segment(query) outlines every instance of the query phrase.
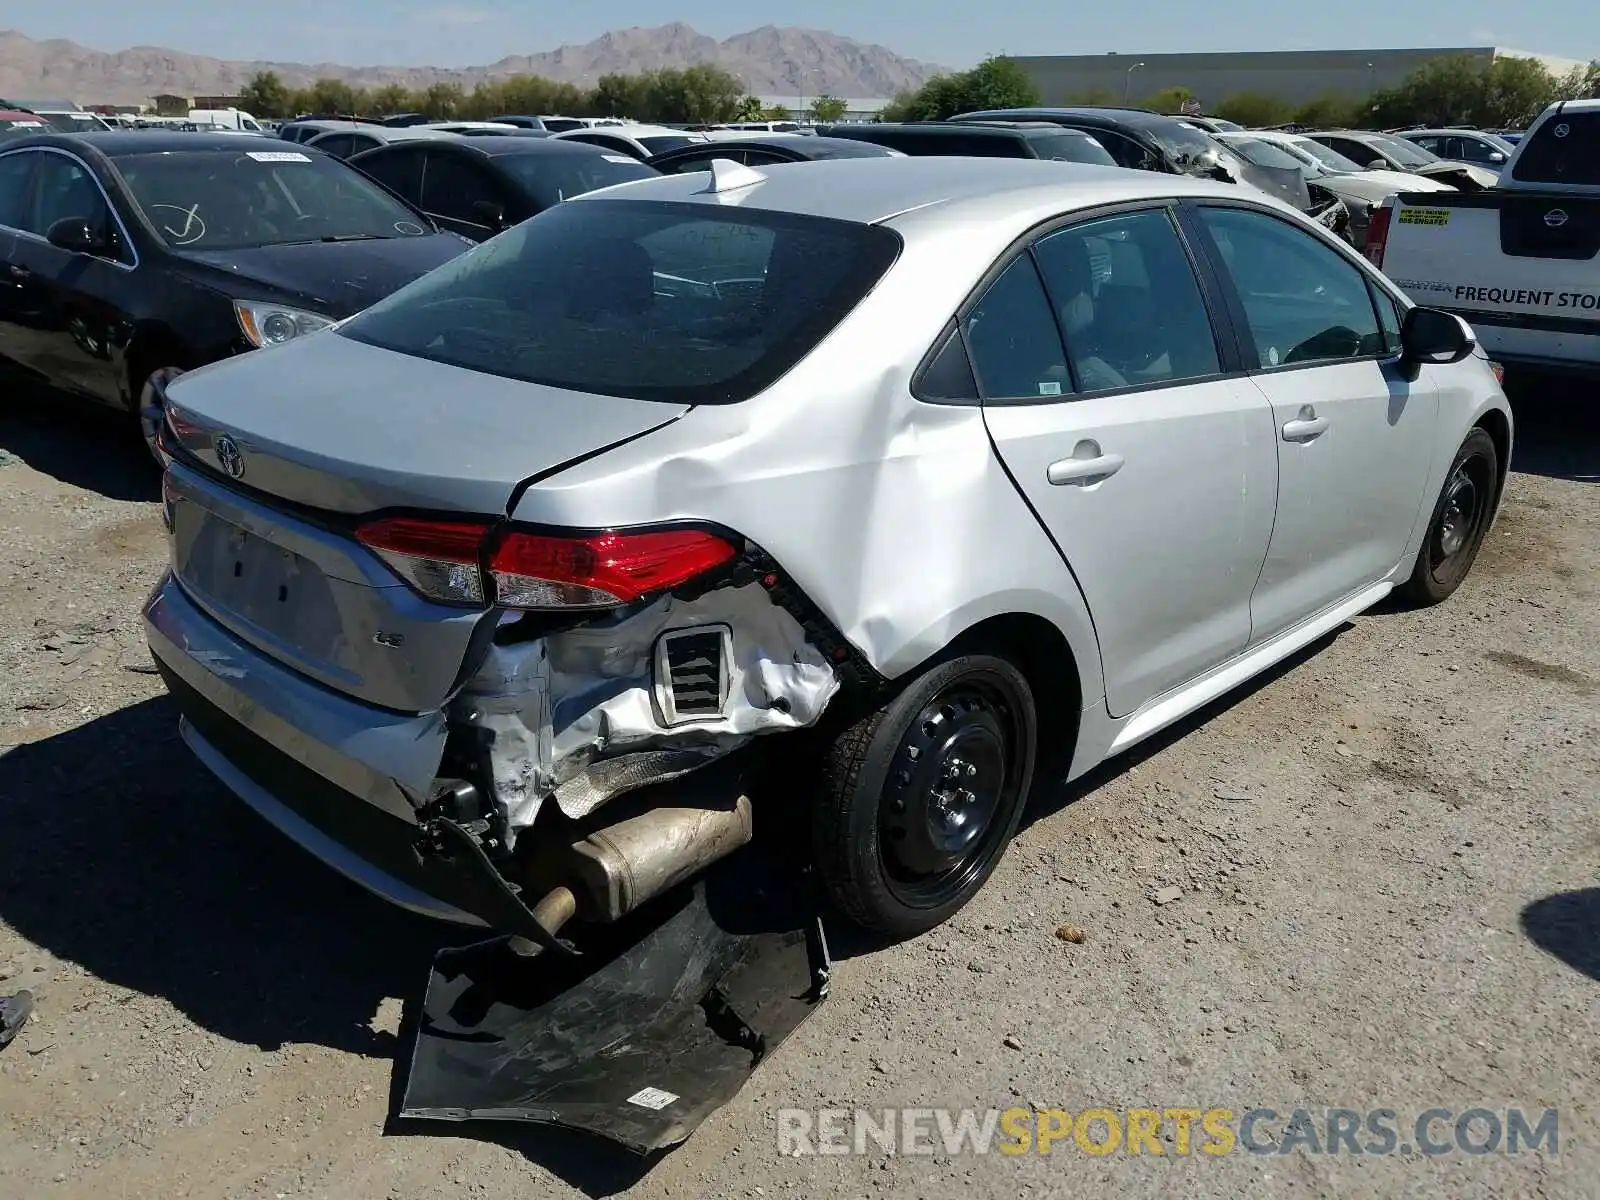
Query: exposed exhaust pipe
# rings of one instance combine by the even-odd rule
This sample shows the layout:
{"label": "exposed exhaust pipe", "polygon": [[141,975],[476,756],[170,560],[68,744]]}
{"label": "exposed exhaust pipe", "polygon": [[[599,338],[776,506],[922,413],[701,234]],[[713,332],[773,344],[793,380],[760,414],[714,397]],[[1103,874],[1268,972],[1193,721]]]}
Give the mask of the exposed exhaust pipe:
{"label": "exposed exhaust pipe", "polygon": [[752,841],[753,833],[751,801],[741,793],[723,806],[657,807],[592,833],[572,847],[582,914],[588,919],[613,921],[678,885]]}
{"label": "exposed exhaust pipe", "polygon": [[[750,842],[753,837],[752,807],[749,798],[741,793],[725,801],[648,808],[638,814],[592,832],[552,854],[540,855],[533,876],[564,881],[548,890],[532,910],[541,925],[553,935],[573,917],[599,922],[613,922],[689,879]],[[512,949],[524,956],[539,952],[539,947],[527,939],[515,938]]]}

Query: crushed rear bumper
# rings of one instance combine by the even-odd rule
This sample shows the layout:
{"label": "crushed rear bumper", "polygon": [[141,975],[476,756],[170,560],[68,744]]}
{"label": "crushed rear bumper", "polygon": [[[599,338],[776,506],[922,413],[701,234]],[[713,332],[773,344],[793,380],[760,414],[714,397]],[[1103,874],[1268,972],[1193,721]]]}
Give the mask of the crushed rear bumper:
{"label": "crushed rear bumper", "polygon": [[318,859],[386,900],[429,917],[547,940],[528,910],[471,839],[462,838],[449,854],[418,852],[422,831],[411,796],[424,796],[442,757],[445,732],[443,714],[400,715],[339,696],[260,655],[202,612],[169,575],[145,604],[146,635],[154,658],[181,712],[183,737],[206,766],[252,809]]}

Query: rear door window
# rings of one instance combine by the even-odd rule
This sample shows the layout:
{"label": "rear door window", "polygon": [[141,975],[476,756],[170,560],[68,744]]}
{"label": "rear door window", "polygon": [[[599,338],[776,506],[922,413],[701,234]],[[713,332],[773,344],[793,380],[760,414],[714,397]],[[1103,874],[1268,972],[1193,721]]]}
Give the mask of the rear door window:
{"label": "rear door window", "polygon": [[353,136],[348,134],[331,134],[314,141],[314,148],[338,158],[346,158],[353,152],[352,148],[354,144]]}
{"label": "rear door window", "polygon": [[1512,174],[1516,181],[1525,183],[1600,186],[1600,112],[1557,113],[1543,122],[1525,139]]}
{"label": "rear door window", "polygon": [[1089,136],[1079,136],[1064,133],[1060,134],[1030,135],[1026,140],[1038,158],[1059,161],[1071,161],[1097,165],[1114,166],[1116,161],[1099,142]]}
{"label": "rear door window", "polygon": [[1317,140],[1358,163],[1363,169],[1367,169],[1370,163],[1383,157],[1379,152],[1372,147],[1354,139],[1334,137],[1324,137]]}
{"label": "rear door window", "polygon": [[1131,138],[1112,130],[1094,129],[1086,131],[1101,144],[1117,165],[1132,169],[1161,172],[1166,169],[1160,156],[1147,147]]}
{"label": "rear door window", "polygon": [[803,358],[854,308],[892,264],[900,249],[899,235],[884,227],[765,210],[604,198],[560,204],[433,271],[341,326],[340,335],[405,354],[568,390],[692,404],[738,402],[763,390]]}
{"label": "rear door window", "polygon": [[1022,254],[994,281],[962,321],[962,332],[985,400],[1054,399],[1072,392],[1065,354],[1047,295],[1031,255]]}
{"label": "rear door window", "polygon": [[398,148],[381,150],[357,164],[364,173],[413,204],[421,208],[421,196],[423,153],[421,149]]}
{"label": "rear door window", "polygon": [[511,199],[507,190],[487,168],[448,151],[433,150],[427,154],[422,186],[422,209],[431,215],[475,227],[486,234],[493,231],[486,215],[474,206],[482,203],[497,204],[507,216],[511,211]]}
{"label": "rear door window", "polygon": [[1160,385],[1215,375],[1222,369],[1213,331],[1192,265],[1166,209],[1120,215],[1064,229],[1040,239],[1034,250],[1065,339],[1077,390],[1087,393],[1123,387]]}

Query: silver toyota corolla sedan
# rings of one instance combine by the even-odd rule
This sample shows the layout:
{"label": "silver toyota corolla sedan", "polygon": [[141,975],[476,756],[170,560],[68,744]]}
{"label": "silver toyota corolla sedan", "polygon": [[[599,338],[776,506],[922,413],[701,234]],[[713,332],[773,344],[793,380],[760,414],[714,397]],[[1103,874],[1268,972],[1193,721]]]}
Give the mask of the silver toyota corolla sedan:
{"label": "silver toyota corolla sedan", "polygon": [[527,931],[577,916],[610,921],[749,840],[780,794],[723,795],[735,764],[794,750],[817,872],[838,909],[871,930],[907,936],[944,920],[972,896],[1000,860],[1031,791],[1085,773],[1397,592],[1416,603],[1443,601],[1466,575],[1497,509],[1511,448],[1512,418],[1494,371],[1459,318],[1416,306],[1352,250],[1275,200],[1204,180],[1057,162],[911,158],[714,169],[587,194],[504,233],[329,331],[185,376],[171,387],[162,438],[172,565],[145,608],[149,643],[183,714],[182,734],[200,759],[247,803],[323,860],[398,904],[459,921]]}

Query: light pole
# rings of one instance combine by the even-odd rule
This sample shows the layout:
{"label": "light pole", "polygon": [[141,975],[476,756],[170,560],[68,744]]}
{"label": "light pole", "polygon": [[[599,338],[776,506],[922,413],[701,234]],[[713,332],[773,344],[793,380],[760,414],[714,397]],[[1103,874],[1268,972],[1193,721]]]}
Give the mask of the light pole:
{"label": "light pole", "polygon": [[1131,77],[1134,72],[1145,67],[1145,63],[1141,61],[1130,66],[1125,73],[1124,102],[1125,106],[1129,101],[1131,86]]}
{"label": "light pole", "polygon": [[1377,108],[1375,101],[1376,92],[1375,85],[1375,63],[1368,61],[1366,65],[1368,80],[1368,97],[1369,111],[1375,112]]}
{"label": "light pole", "polygon": [[805,88],[807,79],[820,73],[820,69],[802,69],[800,73],[800,83],[801,89],[799,110],[796,115],[796,120],[805,123],[806,105],[806,97]]}

